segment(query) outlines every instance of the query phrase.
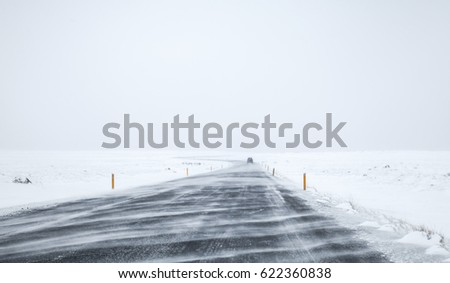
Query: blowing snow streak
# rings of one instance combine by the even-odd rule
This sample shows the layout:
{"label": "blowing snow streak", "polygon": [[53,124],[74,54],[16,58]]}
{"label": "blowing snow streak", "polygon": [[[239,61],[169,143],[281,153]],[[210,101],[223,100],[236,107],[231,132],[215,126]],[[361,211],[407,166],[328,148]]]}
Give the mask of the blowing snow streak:
{"label": "blowing snow streak", "polygon": [[385,256],[369,248],[366,242],[356,238],[353,231],[339,226],[334,219],[325,216],[311,208],[298,194],[278,183],[276,179],[262,171],[258,165],[242,164],[232,168],[146,187],[142,187],[115,195],[56,204],[50,207],[41,208],[11,216],[0,218],[0,262],[386,262]]}

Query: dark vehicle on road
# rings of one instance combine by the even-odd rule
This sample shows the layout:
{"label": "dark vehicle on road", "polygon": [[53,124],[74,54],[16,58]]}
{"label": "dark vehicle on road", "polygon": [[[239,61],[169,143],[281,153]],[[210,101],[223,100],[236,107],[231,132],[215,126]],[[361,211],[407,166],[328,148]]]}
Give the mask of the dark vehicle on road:
{"label": "dark vehicle on road", "polygon": [[253,158],[252,157],[248,157],[247,159],[247,163],[249,164],[253,164]]}

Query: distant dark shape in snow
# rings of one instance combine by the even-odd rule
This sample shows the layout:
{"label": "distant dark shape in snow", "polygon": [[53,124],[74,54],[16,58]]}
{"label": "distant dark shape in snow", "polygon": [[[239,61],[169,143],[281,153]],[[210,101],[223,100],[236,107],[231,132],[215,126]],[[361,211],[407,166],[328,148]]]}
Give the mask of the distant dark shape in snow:
{"label": "distant dark shape in snow", "polygon": [[248,157],[247,159],[247,163],[252,164],[253,164],[253,158],[252,157]]}
{"label": "distant dark shape in snow", "polygon": [[13,181],[13,183],[27,184],[31,184],[32,183],[29,179],[25,177],[26,178],[19,177],[15,177]]}

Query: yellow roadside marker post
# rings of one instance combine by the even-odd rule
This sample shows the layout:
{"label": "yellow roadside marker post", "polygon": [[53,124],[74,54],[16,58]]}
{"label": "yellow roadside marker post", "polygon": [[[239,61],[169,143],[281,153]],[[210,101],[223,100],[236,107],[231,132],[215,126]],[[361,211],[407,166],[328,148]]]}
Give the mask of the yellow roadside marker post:
{"label": "yellow roadside marker post", "polygon": [[306,190],[306,173],[304,173],[303,176],[303,189]]}

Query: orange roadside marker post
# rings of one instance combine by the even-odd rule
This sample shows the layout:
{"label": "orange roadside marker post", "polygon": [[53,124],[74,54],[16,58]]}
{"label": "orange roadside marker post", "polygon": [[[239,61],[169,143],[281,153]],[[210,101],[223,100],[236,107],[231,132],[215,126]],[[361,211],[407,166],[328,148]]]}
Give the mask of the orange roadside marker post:
{"label": "orange roadside marker post", "polygon": [[303,189],[306,190],[306,173],[304,173],[303,176]]}

